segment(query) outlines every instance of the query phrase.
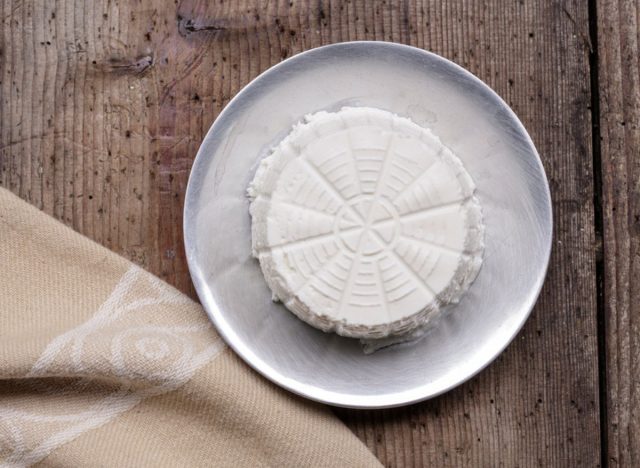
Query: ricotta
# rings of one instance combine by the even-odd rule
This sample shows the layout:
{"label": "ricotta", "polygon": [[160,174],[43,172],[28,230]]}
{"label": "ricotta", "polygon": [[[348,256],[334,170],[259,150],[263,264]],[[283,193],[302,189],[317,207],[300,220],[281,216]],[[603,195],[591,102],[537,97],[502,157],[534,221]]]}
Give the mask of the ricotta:
{"label": "ricotta", "polygon": [[267,283],[275,297],[302,320],[322,330],[350,337],[376,339],[406,334],[424,326],[447,304],[457,302],[476,277],[482,262],[484,227],[479,203],[474,195],[475,185],[458,158],[430,131],[405,118],[374,108],[344,108],[336,113],[320,112],[306,116],[260,165],[248,191],[251,201],[253,255],[258,258]]}

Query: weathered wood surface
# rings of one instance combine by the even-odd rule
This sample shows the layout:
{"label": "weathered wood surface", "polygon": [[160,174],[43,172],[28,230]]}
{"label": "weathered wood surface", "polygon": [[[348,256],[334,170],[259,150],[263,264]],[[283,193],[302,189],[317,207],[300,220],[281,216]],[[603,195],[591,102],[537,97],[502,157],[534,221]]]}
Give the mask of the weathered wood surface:
{"label": "weathered wood surface", "polygon": [[640,45],[640,4],[635,0],[602,0],[597,3],[598,28],[599,81],[603,208],[604,272],[604,330],[606,350],[607,425],[607,457],[610,466],[640,466]]}
{"label": "weathered wood surface", "polygon": [[[521,118],[539,149],[551,185],[555,214],[554,247],[548,279],[533,315],[518,338],[494,364],[468,383],[440,398],[400,410],[336,412],[361,437],[387,466],[594,466],[600,463],[601,440],[599,419],[593,159],[592,150],[588,9],[586,2],[416,1],[180,1],[68,0],[53,2],[3,0],[0,12],[0,183],[87,236],[124,255],[194,296],[183,253],[181,215],[188,173],[199,144],[214,118],[241,87],[274,63],[303,50],[333,42],[364,39],[397,41],[434,51],[469,69],[496,90]],[[628,123],[625,144],[636,144]],[[623,370],[620,386],[634,384]],[[625,169],[611,165],[611,180]],[[624,278],[615,290],[624,295]],[[612,205],[624,199],[608,197]],[[608,272],[617,272],[614,259]],[[618,321],[628,316],[618,311]]]}

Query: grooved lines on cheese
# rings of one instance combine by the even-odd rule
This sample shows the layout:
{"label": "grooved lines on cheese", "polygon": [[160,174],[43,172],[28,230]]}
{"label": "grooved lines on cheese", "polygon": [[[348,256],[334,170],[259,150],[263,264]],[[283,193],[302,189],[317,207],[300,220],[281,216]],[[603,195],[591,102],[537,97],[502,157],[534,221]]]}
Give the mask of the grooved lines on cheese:
{"label": "grooved lines on cheese", "polygon": [[300,318],[320,329],[358,338],[379,338],[407,333],[425,324],[446,304],[458,301],[474,280],[482,262],[484,228],[480,206],[474,194],[475,185],[458,158],[430,131],[388,112],[371,108],[344,108],[336,113],[320,112],[308,116],[262,161],[250,187],[253,253],[258,258],[266,280],[275,297]]}

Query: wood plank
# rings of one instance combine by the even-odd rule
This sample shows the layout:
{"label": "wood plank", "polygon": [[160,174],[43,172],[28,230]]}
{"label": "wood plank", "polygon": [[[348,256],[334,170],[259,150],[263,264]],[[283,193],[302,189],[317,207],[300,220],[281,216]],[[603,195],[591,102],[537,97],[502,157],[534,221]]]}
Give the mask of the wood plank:
{"label": "wood plank", "polygon": [[607,398],[607,455],[610,466],[640,466],[640,387],[638,379],[640,372],[640,269],[640,18],[640,4],[634,0],[599,0],[597,4],[598,30],[598,54],[600,89],[600,117],[603,211],[605,330]]}
{"label": "wood plank", "polygon": [[530,131],[543,159],[552,188],[555,218],[555,242],[549,278],[534,313],[521,334],[495,364],[468,383],[442,397],[408,408],[376,412],[336,411],[387,466],[445,466],[594,465],[600,461],[598,414],[594,241],[587,12],[585,2],[476,2],[327,0],[310,2],[245,0],[230,2],[144,0],[135,3],[118,0],[39,2],[2,2],[0,113],[0,183],[91,238],[124,255],[193,296],[182,247],[181,212],[188,173],[199,143],[213,120],[233,95],[261,71],[296,52],[332,42],[365,39],[403,42],[434,51],[466,67],[494,88],[514,109]]}

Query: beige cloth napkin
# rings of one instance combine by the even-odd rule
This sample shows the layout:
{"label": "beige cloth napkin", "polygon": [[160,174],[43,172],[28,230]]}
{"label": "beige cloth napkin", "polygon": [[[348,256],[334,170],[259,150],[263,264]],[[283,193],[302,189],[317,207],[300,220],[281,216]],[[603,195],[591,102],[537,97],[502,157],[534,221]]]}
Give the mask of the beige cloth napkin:
{"label": "beige cloth napkin", "polygon": [[214,330],[201,307],[170,286],[122,258],[78,234],[0,188],[0,466],[81,466],[121,467],[132,466],[337,467],[380,466],[374,455],[326,408],[306,401],[279,389],[252,371],[229,350]]}

